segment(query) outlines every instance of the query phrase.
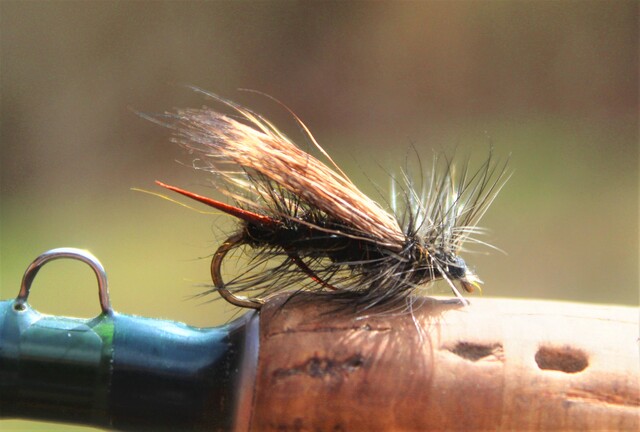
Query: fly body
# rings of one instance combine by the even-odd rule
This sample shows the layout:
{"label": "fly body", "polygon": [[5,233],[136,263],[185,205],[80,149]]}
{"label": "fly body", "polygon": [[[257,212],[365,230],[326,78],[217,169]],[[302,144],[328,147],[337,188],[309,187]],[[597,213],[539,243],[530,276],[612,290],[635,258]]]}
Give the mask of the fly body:
{"label": "fly body", "polygon": [[[240,306],[259,308],[268,296],[296,285],[301,289],[318,291],[366,308],[408,296],[419,286],[438,279],[445,279],[456,296],[465,302],[456,285],[471,293],[481,282],[460,256],[466,243],[484,243],[475,237],[483,231],[475,226],[506,181],[505,164],[498,164],[491,155],[476,171],[470,171],[466,164],[456,177],[453,164],[447,158],[436,158],[431,175],[418,190],[408,174],[404,173],[401,180],[392,180],[391,209],[385,209],[359,190],[318,144],[304,124],[293,115],[311,143],[329,163],[324,163],[298,147],[264,117],[248,109],[213,94],[195,89],[233,109],[240,116],[230,116],[208,108],[180,110],[153,119],[172,129],[176,141],[197,156],[195,166],[213,174],[217,189],[233,201],[232,205],[158,182],[162,186],[240,219],[240,226],[214,253],[211,267],[215,290],[232,303]],[[221,273],[222,262],[229,252],[240,247],[250,248],[253,253],[248,270],[225,281]],[[267,262],[276,262],[261,273],[253,271]],[[244,298],[239,292],[257,293]]]}

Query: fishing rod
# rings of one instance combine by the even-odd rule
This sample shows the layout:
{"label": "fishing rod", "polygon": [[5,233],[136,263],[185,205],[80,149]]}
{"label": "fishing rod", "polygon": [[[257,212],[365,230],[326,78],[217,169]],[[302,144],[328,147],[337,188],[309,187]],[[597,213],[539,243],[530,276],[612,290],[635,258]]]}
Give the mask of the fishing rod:
{"label": "fishing rod", "polygon": [[[0,416],[88,424],[100,427],[127,430],[149,429],[158,430],[229,430],[233,425],[238,389],[243,388],[242,375],[246,368],[255,369],[255,352],[248,340],[256,338],[256,315],[251,312],[229,324],[212,328],[202,329],[175,322],[121,314],[114,311],[110,304],[106,273],[98,260],[85,250],[62,248],[45,252],[31,264],[25,273],[19,294],[15,300],[0,302]],[[101,312],[96,318],[84,319],[44,315],[32,308],[27,302],[32,282],[42,266],[55,259],[74,259],[88,264],[96,275]]]}
{"label": "fishing rod", "polygon": [[[0,419],[15,418],[82,424],[117,430],[213,431],[218,430],[492,430],[496,429],[637,430],[640,426],[640,390],[636,308],[522,300],[475,299],[469,307],[455,301],[425,298],[413,302],[413,314],[375,313],[357,315],[314,293],[272,296],[262,307],[220,327],[198,328],[175,322],[116,313],[110,304],[106,272],[97,259],[86,251],[62,247],[42,254],[27,268],[17,298],[0,302]],[[41,267],[54,259],[76,259],[90,265],[96,276],[101,314],[91,320],[40,314],[27,303],[32,282]]]}

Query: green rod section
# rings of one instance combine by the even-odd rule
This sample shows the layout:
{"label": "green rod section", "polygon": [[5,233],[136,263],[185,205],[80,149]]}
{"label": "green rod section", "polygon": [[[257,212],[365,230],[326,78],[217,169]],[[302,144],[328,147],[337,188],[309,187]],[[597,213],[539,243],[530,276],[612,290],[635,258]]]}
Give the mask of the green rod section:
{"label": "green rod section", "polygon": [[95,318],[88,320],[39,314],[24,301],[0,301],[0,418],[20,418],[83,424],[121,430],[192,430],[196,431],[227,430],[233,427],[236,397],[248,327],[257,325],[257,314],[250,313],[227,325],[213,328],[197,328],[176,322],[125,315],[107,310]]}

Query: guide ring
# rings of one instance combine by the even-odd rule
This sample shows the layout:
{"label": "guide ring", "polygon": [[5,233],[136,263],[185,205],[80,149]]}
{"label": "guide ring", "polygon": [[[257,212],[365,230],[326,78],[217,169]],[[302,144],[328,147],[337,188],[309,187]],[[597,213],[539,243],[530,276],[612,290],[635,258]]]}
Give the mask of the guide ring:
{"label": "guide ring", "polygon": [[33,261],[26,270],[22,280],[20,291],[15,301],[14,306],[15,310],[22,310],[27,301],[32,283],[38,272],[47,262],[58,259],[65,258],[74,259],[88,264],[94,272],[96,276],[98,284],[98,290],[100,306],[103,314],[112,314],[108,289],[107,276],[104,268],[97,258],[89,252],[85,250],[73,248],[56,248],[48,251],[42,254]]}

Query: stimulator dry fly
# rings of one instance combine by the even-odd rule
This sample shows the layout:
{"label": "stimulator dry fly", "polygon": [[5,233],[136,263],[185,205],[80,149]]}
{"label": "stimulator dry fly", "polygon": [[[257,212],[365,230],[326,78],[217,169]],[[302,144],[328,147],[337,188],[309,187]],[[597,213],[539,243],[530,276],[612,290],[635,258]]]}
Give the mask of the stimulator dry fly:
{"label": "stimulator dry fly", "polygon": [[[445,279],[457,297],[465,301],[456,286],[456,282],[467,292],[472,292],[481,282],[459,255],[465,242],[484,243],[471,237],[481,231],[476,225],[506,180],[504,164],[499,166],[490,156],[477,171],[469,171],[465,165],[457,178],[450,160],[436,160],[432,173],[418,192],[409,176],[404,172],[401,181],[392,180],[392,196],[387,210],[360,191],[317,143],[303,123],[293,115],[306,136],[328,162],[329,166],[298,147],[263,116],[219,96],[195,89],[233,109],[236,116],[226,115],[207,108],[179,110],[153,120],[172,128],[175,141],[197,156],[195,164],[214,175],[216,187],[235,204],[228,204],[158,182],[159,185],[222,211],[240,220],[240,227],[214,252],[211,269],[215,290],[234,305],[259,309],[269,295],[294,286],[327,294],[369,307],[406,296],[425,283],[439,279]],[[221,266],[226,254],[242,246],[252,249],[253,255],[246,272],[223,281]],[[256,292],[250,297],[241,296],[240,292]]]}

